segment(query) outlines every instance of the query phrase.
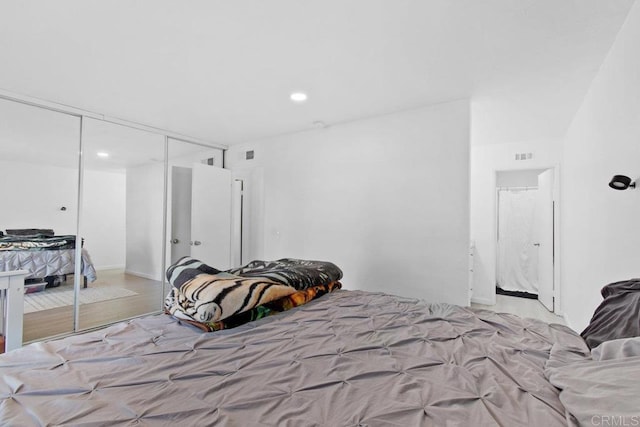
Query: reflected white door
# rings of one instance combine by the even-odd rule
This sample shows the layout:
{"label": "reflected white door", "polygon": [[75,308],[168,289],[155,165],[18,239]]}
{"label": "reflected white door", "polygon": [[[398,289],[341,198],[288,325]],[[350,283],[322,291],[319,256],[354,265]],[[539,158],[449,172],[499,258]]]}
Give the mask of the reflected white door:
{"label": "reflected white door", "polygon": [[171,245],[171,264],[175,263],[184,256],[190,255],[191,251],[191,215],[192,193],[192,169],[190,168],[173,166],[171,178],[171,231],[170,235]]}
{"label": "reflected white door", "polygon": [[541,173],[538,177],[538,188],[536,200],[535,217],[535,234],[534,243],[538,248],[538,299],[550,311],[554,311],[554,276],[553,272],[554,268],[554,222],[553,181],[553,170],[551,169]]}
{"label": "reflected white door", "polygon": [[231,174],[229,170],[203,164],[195,163],[192,170],[191,249],[191,256],[217,269],[224,270],[231,268]]}

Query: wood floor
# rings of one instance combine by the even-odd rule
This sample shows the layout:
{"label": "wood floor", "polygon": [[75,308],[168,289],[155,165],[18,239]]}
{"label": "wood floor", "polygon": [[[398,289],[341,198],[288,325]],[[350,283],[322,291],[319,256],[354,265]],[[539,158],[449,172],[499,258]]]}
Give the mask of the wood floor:
{"label": "wood floor", "polygon": [[[94,282],[87,285],[91,287],[101,287],[112,286],[128,289],[138,293],[134,296],[80,305],[80,322],[79,329],[89,329],[116,322],[122,319],[160,311],[164,297],[164,293],[161,282],[155,281],[124,273],[123,269],[103,270],[97,272],[98,279]],[[73,306],[67,306],[24,314],[23,342],[26,343],[73,332]],[[69,276],[68,281],[60,286],[73,288],[73,276]]]}
{"label": "wood floor", "polygon": [[491,306],[472,303],[470,307],[485,309],[497,312],[502,312],[515,314],[521,317],[538,319],[548,323],[558,323],[566,326],[566,324],[563,318],[554,314],[548,310],[536,299],[529,299],[503,295],[496,295],[496,304]]}

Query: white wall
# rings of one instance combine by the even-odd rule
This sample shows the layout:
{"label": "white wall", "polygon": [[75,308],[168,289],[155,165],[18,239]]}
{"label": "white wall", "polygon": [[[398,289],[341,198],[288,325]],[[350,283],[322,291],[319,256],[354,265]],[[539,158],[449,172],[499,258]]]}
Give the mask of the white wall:
{"label": "white wall", "polygon": [[[471,147],[470,186],[471,197],[470,208],[470,235],[475,244],[473,287],[473,294],[472,301],[483,304],[491,305],[495,303],[496,265],[496,171],[532,169],[539,169],[553,167],[560,163],[562,146],[561,141],[551,140],[535,141],[475,146]],[[533,153],[532,160],[515,160],[515,153]]]}
{"label": "white wall", "polygon": [[524,170],[515,170],[501,171],[496,174],[496,187],[538,187],[538,176],[547,169],[526,169]]}
{"label": "white wall", "polygon": [[[263,253],[254,255],[268,259],[291,257],[334,261],[346,273],[343,282],[346,288],[380,291],[464,305],[468,304],[469,184],[469,142],[470,122],[468,101],[458,101],[395,114],[377,117],[232,147],[227,156],[227,167],[245,173],[254,168],[257,185],[263,185],[263,194],[253,194],[254,209],[264,209],[263,225],[253,225],[263,237]],[[255,160],[242,160],[246,149],[255,150]],[[264,206],[257,206],[261,197]]]}
{"label": "white wall", "polygon": [[[48,228],[53,229],[57,235],[76,235],[78,173],[77,169],[43,165],[38,164],[0,161],[0,182],[2,182],[2,191],[0,215],[0,230],[23,228]],[[65,211],[60,210],[62,206],[66,207]]]}
{"label": "white wall", "polygon": [[602,299],[599,293],[602,286],[611,282],[640,276],[640,190],[615,191],[606,186],[614,174],[626,174],[634,179],[640,177],[640,54],[640,3],[636,2],[584,100],[569,129],[564,146],[564,157],[562,175],[563,209],[562,213],[563,299],[565,303],[565,313],[571,325],[581,331],[587,324],[594,310]]}
{"label": "white wall", "polygon": [[163,274],[162,263],[163,238],[164,164],[156,163],[127,169],[126,180],[126,204],[127,208],[126,217],[126,272],[154,280],[161,280]]}
{"label": "white wall", "polygon": [[[77,169],[38,164],[0,161],[0,182],[4,183],[2,191],[2,209],[0,209],[0,229],[23,228],[52,228],[57,235],[76,235],[78,173]],[[85,185],[82,235],[95,267],[124,266],[125,212],[124,174],[115,172],[91,171],[84,172],[84,187]],[[60,210],[64,206],[66,210]]]}
{"label": "white wall", "polygon": [[126,212],[126,176],[124,171],[116,172],[85,170],[83,178],[83,190],[82,235],[85,240],[84,246],[89,252],[96,269],[124,268],[125,262]]}

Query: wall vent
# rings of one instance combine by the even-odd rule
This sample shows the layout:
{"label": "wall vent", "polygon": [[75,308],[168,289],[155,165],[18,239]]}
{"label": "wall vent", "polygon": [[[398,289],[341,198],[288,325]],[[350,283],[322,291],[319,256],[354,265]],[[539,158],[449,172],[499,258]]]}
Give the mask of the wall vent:
{"label": "wall vent", "polygon": [[533,158],[533,153],[529,152],[530,153],[516,153],[515,156],[515,160],[529,160]]}

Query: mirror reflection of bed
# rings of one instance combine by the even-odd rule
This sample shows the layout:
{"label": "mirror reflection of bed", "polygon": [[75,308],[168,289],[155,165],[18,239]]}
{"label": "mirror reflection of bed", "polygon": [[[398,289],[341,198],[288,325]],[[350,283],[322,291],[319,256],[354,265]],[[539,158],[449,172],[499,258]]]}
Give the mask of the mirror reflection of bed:
{"label": "mirror reflection of bed", "polygon": [[[163,229],[165,194],[165,156],[193,164],[197,159],[214,157],[212,150],[183,141],[171,140],[170,149],[165,153],[166,137],[162,135],[84,116],[82,122],[79,117],[7,100],[0,100],[0,182],[14,184],[3,186],[3,208],[0,212],[0,230],[23,229],[51,230],[56,237],[66,236],[83,242],[82,249],[95,269],[95,278],[81,274],[87,262],[75,267],[75,243],[68,243],[65,255],[61,251],[47,253],[46,259],[67,257],[63,270],[50,269],[45,273],[26,278],[29,292],[25,297],[23,341],[28,342],[96,327],[160,310],[167,289],[163,281]],[[74,309],[75,293],[74,286],[79,286],[79,308],[77,317]],[[82,129],[82,165],[79,161],[80,129]],[[219,150],[213,150],[218,163],[222,160]]]}

